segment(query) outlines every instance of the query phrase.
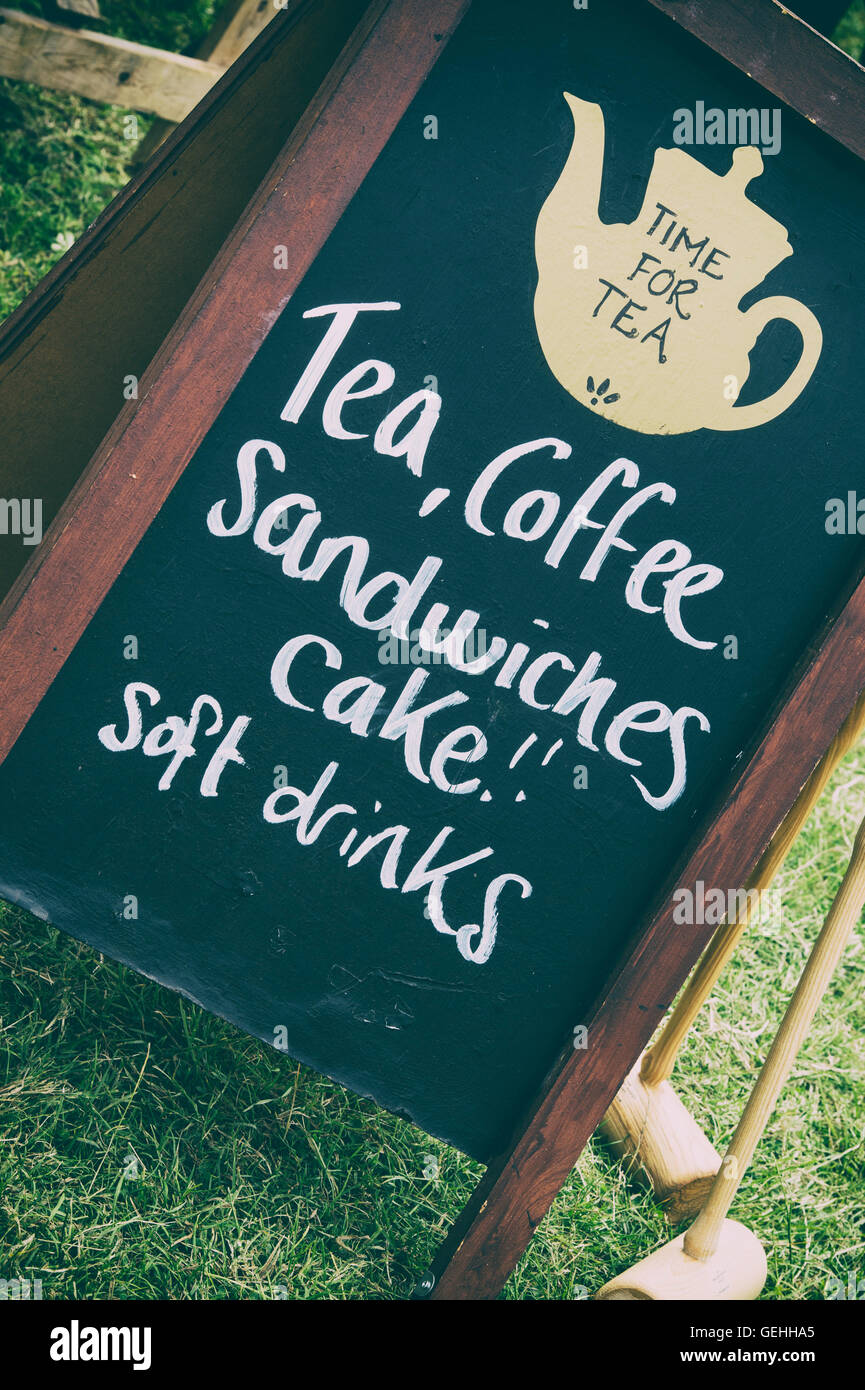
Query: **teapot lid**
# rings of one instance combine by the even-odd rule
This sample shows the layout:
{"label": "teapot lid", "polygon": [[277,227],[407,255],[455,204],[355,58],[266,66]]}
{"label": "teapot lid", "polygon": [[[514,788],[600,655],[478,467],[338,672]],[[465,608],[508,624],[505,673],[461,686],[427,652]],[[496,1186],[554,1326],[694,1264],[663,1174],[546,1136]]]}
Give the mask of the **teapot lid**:
{"label": "teapot lid", "polygon": [[667,168],[661,178],[670,186],[665,189],[665,199],[691,224],[711,233],[719,245],[724,238],[732,243],[726,250],[747,250],[749,261],[764,260],[769,268],[792,253],[786,227],[749,199],[745,191],[747,185],[764,170],[763,159],[758,148],[753,146],[737,146],[733,152],[731,167],[721,176],[680,148],[657,148],[654,165]]}

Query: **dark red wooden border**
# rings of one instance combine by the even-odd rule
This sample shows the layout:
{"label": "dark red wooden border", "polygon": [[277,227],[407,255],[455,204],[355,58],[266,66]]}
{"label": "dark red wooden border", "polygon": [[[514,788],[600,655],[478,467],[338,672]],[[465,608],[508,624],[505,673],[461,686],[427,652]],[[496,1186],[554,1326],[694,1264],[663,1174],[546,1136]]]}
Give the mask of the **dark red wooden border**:
{"label": "dark red wooden border", "polygon": [[[30,563],[0,608],[0,762],[5,757],[364,177],[467,7],[470,0],[379,0],[368,12],[294,136],[286,146],[142,381],[142,398],[122,412]],[[705,827],[591,1014],[588,1049],[561,1054],[507,1152],[490,1167],[442,1251],[426,1291],[433,1298],[492,1298],[498,1293],[625,1075],[705,944],[706,932],[674,926],[668,896],[673,883],[742,883],[865,684],[865,581],[861,582],[806,659],[787,697],[735,784]],[[865,73],[798,20],[793,27],[775,0],[649,0],[853,151],[865,154]],[[289,270],[277,270],[259,248],[287,244]],[[817,102],[814,79],[829,85]]]}

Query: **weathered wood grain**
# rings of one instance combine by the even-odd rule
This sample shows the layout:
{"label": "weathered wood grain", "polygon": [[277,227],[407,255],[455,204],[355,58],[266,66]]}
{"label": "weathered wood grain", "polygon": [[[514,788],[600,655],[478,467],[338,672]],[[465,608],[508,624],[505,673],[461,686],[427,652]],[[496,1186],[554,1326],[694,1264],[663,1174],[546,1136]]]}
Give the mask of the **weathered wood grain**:
{"label": "weathered wood grain", "polygon": [[75,93],[95,101],[110,103],[181,121],[223,73],[219,65],[86,30],[55,25],[14,10],[0,9],[0,76],[31,82],[50,89]]}

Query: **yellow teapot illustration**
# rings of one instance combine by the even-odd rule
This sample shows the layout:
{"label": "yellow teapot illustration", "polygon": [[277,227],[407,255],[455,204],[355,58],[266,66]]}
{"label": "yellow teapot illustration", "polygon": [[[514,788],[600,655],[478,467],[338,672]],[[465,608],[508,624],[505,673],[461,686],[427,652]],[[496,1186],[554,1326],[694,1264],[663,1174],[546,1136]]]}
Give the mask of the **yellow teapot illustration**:
{"label": "yellow teapot illustration", "polygon": [[[792,251],[785,228],[747,198],[744,187],[764,169],[757,147],[736,147],[728,173],[721,177],[680,149],[657,148],[641,212],[632,224],[603,224],[597,216],[604,152],[604,118],[600,107],[565,93],[575,124],[574,141],[564,169],[538,215],[535,246],[539,275],[534,307],[539,342],[548,365],[560,384],[586,407],[627,428],[647,434],[678,434],[701,428],[738,431],[775,419],[795,401],[812,376],[822,348],[822,328],[809,308],[787,295],[766,298],[742,312],[739,301]],[[803,337],[800,359],[785,383],[764,400],[738,407],[735,403],[750,370],[749,356],[763,328],[775,318],[791,321]]]}

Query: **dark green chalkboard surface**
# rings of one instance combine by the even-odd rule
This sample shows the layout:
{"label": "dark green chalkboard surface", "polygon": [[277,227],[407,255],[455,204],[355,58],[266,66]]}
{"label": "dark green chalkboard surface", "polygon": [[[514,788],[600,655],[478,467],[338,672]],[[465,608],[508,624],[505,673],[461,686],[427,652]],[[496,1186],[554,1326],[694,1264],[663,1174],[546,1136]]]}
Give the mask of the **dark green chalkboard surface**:
{"label": "dark green chalkboard surface", "polygon": [[[827,525],[827,502],[855,490],[861,471],[862,262],[865,194],[858,162],[790,109],[780,111],[780,148],[762,154],[724,143],[677,144],[687,110],[704,136],[711,111],[773,110],[777,101],[637,0],[594,0],[584,12],[558,1],[477,0],[0,770],[0,893],[483,1160],[499,1149],[563,1042],[583,1021],[634,930],[862,555],[862,539]],[[458,627],[470,640],[426,662],[415,632]],[[750,306],[779,295],[785,311],[759,334]]]}

